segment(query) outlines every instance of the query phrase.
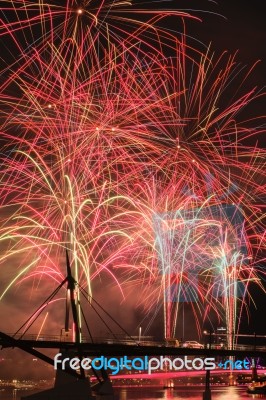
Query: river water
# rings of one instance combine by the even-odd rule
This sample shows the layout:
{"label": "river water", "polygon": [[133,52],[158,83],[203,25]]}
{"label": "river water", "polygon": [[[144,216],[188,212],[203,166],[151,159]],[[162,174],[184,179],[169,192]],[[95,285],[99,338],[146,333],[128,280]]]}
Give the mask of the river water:
{"label": "river water", "polygon": [[[166,389],[150,387],[144,386],[146,387],[132,387],[128,388],[124,387],[119,388],[115,388],[116,396],[116,400],[180,400],[184,399],[189,400],[202,400],[202,394],[204,387],[182,388],[172,389]],[[262,399],[266,399],[266,396],[258,395],[247,395],[245,387],[214,387],[212,390],[212,400],[241,400]],[[2,389],[0,392],[0,400],[19,400],[22,395],[24,396],[31,393],[13,389]]]}

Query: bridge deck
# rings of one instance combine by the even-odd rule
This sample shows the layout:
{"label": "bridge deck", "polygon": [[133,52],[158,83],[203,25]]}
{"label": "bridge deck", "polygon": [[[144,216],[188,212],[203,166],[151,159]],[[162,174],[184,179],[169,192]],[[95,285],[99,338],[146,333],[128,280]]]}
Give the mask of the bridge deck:
{"label": "bridge deck", "polygon": [[247,357],[266,357],[266,346],[254,346],[238,345],[234,350],[226,349],[218,349],[213,347],[201,349],[166,346],[162,343],[158,342],[138,343],[123,340],[115,342],[106,339],[105,342],[102,338],[96,343],[84,342],[78,345],[72,342],[62,340],[57,336],[47,337],[47,341],[45,337],[39,338],[29,335],[25,338],[21,339],[14,338],[10,341],[7,336],[0,333],[0,346],[5,347],[17,347],[38,348],[61,349],[81,349],[83,353],[92,356],[97,356],[101,355],[106,356],[121,356],[125,355],[132,356],[138,356],[150,355],[154,356],[167,355],[171,355],[175,356],[179,355],[218,356],[238,356],[243,358]]}

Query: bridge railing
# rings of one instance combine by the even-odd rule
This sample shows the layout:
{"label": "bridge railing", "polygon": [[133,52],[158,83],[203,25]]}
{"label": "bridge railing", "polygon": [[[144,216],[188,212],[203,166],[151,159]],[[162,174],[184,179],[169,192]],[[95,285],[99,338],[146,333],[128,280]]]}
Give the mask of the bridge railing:
{"label": "bridge railing", "polygon": [[65,337],[62,335],[50,335],[44,334],[46,335],[32,334],[24,334],[24,335],[20,333],[16,334],[12,333],[6,333],[13,338],[18,340],[23,339],[21,340],[38,341],[59,341],[57,342],[63,341],[67,342],[72,341],[68,339],[70,338]]}
{"label": "bridge railing", "polygon": [[[87,343],[97,343],[116,344],[137,345],[137,344],[154,346],[155,345],[161,345],[164,343],[148,340],[150,341],[141,340],[141,342],[134,339],[126,338],[116,338],[98,337],[94,337],[92,342],[91,337],[82,336],[82,342]],[[28,333],[23,335],[19,333],[16,334],[12,333],[6,333],[10,336],[15,339],[20,340],[20,339],[32,341],[39,341],[74,342],[72,336],[61,335],[37,334],[30,334]]]}
{"label": "bridge railing", "polygon": [[[153,340],[141,340],[139,341],[134,338],[117,338],[95,337],[92,342],[91,338],[86,336],[82,336],[82,342],[87,343],[119,345],[130,345],[134,346],[138,345],[142,346],[146,346],[167,347],[166,342],[162,342]],[[16,339],[21,339],[31,341],[37,341],[56,342],[60,343],[65,342],[73,342],[72,337],[68,337],[64,335],[34,334],[24,334],[26,335],[8,333],[8,335]],[[244,344],[238,344],[234,346],[234,350],[245,350],[247,351],[256,349],[257,351],[261,350],[264,351],[266,347],[262,345]],[[211,344],[211,350],[212,349],[227,349],[226,346],[220,347],[216,344]],[[206,344],[205,348],[209,349],[210,345]]]}

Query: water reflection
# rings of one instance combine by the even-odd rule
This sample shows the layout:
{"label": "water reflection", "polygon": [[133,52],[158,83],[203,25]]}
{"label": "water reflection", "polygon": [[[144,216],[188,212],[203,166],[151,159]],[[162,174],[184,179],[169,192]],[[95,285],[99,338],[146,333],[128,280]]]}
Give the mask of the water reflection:
{"label": "water reflection", "polygon": [[[189,400],[202,400],[202,394],[204,390],[204,386],[200,387],[186,388],[175,389],[169,388],[164,390],[156,388],[149,387],[129,388],[125,388],[115,389],[119,400],[178,400],[186,399]],[[243,400],[262,399],[266,399],[266,396],[260,395],[250,395],[246,393],[246,389],[243,387],[217,387],[212,389],[212,400]]]}
{"label": "water reflection", "polygon": [[[116,396],[116,400],[184,400],[182,399],[191,400],[202,400],[202,394],[204,390],[204,386],[200,387],[193,386],[195,387],[187,387],[175,389],[171,388],[166,389],[151,387],[141,387],[119,388],[115,388]],[[266,395],[250,395],[246,393],[246,389],[243,387],[216,387],[212,389],[212,400],[253,400],[262,399],[266,400]],[[20,400],[21,396],[25,396],[25,392],[17,389],[11,390],[2,390],[0,396],[1,400]]]}
{"label": "water reflection", "polygon": [[[235,390],[237,389],[233,387],[229,387],[226,392],[219,395],[218,399],[221,400],[229,400],[227,399],[234,400],[238,400],[240,398],[239,395],[239,391]],[[244,393],[241,393],[241,397],[243,400],[243,398],[242,394],[245,394],[245,391]],[[247,394],[247,398],[251,398],[248,396]]]}

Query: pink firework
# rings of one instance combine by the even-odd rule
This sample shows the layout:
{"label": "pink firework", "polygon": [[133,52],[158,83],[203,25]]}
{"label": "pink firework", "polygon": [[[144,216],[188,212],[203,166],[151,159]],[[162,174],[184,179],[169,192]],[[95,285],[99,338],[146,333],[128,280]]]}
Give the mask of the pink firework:
{"label": "pink firework", "polygon": [[[166,11],[135,10],[129,1],[91,1],[80,4],[70,1],[63,5],[16,1],[10,1],[2,8],[1,37],[13,51],[1,72],[6,77],[0,88],[2,153],[1,158],[1,245],[3,249],[0,260],[2,264],[12,261],[16,266],[17,272],[4,292],[17,281],[44,276],[60,282],[63,274],[57,263],[66,247],[71,250],[76,280],[88,287],[91,295],[94,279],[108,275],[117,286],[121,294],[127,282],[133,291],[137,285],[141,293],[139,302],[152,312],[164,304],[164,337],[174,337],[181,302],[190,302],[199,331],[202,318],[207,319],[211,309],[222,319],[225,308],[229,339],[234,333],[243,309],[248,308],[250,282],[260,283],[260,268],[265,248],[265,213],[261,198],[265,191],[265,151],[256,146],[256,139],[265,133],[261,118],[246,120],[244,111],[260,94],[253,88],[234,92],[235,82],[244,83],[250,71],[244,75],[238,72],[235,57],[223,55],[217,59],[209,52],[202,54],[188,47],[183,36],[178,39],[167,31],[157,27],[160,20],[168,15],[191,18],[189,14]],[[137,16],[140,12],[143,22],[139,22]],[[130,17],[126,6],[132,7]],[[237,292],[241,280],[241,293]]]}

